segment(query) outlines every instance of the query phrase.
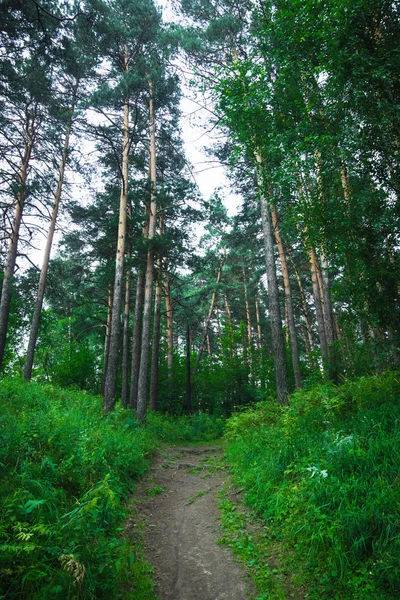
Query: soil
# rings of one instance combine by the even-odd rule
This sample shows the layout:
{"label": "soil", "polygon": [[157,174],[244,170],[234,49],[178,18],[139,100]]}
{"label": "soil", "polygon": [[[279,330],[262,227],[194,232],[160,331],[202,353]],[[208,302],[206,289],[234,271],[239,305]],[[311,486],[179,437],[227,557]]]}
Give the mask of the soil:
{"label": "soil", "polygon": [[145,529],[145,541],[147,558],[154,568],[157,596],[163,600],[243,600],[252,596],[256,592],[251,582],[247,581],[244,570],[235,560],[229,550],[217,543],[219,532],[217,493],[224,487],[228,474],[221,465],[221,451],[218,447],[200,446],[195,448],[183,447],[169,448],[158,455],[150,475],[140,487],[138,512],[147,522]]}

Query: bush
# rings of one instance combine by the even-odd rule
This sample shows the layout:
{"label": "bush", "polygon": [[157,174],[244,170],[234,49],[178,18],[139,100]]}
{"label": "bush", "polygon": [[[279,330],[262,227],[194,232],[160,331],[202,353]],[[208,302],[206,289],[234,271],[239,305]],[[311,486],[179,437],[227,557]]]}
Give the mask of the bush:
{"label": "bush", "polygon": [[108,417],[103,416],[100,399],[82,392],[68,391],[18,380],[4,380],[0,385],[0,495],[1,499],[0,554],[0,595],[9,598],[119,598],[119,577],[125,565],[134,560],[121,535],[121,524],[125,516],[124,502],[133,488],[133,483],[146,471],[148,454],[155,448],[155,440],[140,428],[129,415],[121,411]]}
{"label": "bush", "polygon": [[381,376],[361,378],[338,387],[326,384],[293,394],[289,408],[282,409],[271,403],[261,403],[256,409],[234,416],[226,423],[227,457],[232,462],[236,481],[247,490],[247,500],[273,528],[274,535],[284,541],[293,560],[301,564],[297,571],[307,570],[309,598],[363,599],[373,597],[377,599],[399,598],[400,589],[400,520],[398,510],[400,503],[400,481],[398,469],[400,462],[400,379],[398,373],[386,373]]}

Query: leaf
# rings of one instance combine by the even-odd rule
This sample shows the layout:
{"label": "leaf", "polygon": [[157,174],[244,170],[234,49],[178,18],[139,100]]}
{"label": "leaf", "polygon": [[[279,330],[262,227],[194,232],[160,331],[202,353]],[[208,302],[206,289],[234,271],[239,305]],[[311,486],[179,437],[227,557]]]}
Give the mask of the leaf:
{"label": "leaf", "polygon": [[25,504],[22,509],[25,514],[28,514],[32,512],[37,507],[46,503],[46,500],[28,500]]}

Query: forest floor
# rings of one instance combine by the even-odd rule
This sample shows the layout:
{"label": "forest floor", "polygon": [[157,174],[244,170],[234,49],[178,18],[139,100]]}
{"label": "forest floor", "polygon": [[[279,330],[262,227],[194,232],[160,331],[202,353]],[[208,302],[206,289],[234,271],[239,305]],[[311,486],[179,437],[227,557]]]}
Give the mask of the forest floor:
{"label": "forest floor", "polygon": [[228,484],[229,474],[222,462],[222,450],[216,444],[191,447],[170,447],[160,452],[154,462],[150,473],[137,490],[137,515],[131,519],[131,527],[138,526],[137,519],[143,524],[146,558],[153,565],[157,596],[163,600],[242,600],[257,595],[242,566],[233,557],[230,550],[218,543],[220,532],[218,495]]}

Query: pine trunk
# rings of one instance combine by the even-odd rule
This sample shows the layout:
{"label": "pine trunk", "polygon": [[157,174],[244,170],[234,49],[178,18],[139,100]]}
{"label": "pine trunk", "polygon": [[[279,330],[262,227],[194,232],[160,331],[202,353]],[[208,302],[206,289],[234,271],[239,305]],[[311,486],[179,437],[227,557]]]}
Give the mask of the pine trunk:
{"label": "pine trunk", "polygon": [[262,332],[261,327],[260,310],[258,297],[256,294],[255,301],[256,316],[257,322],[257,346],[258,350],[262,350]]}
{"label": "pine trunk", "polygon": [[156,225],[156,149],[155,126],[155,113],[154,108],[153,85],[151,81],[149,84],[150,98],[149,102],[150,124],[150,177],[151,195],[149,217],[149,233],[148,238],[150,243],[147,256],[146,276],[143,318],[142,338],[140,360],[137,402],[137,417],[139,421],[145,420],[147,397],[148,370],[150,347],[150,337],[152,310],[152,298],[154,274],[154,251],[152,245],[152,241],[155,235]]}
{"label": "pine trunk", "polygon": [[[118,367],[119,345],[121,329],[121,313],[123,293],[124,288],[123,284],[124,260],[125,251],[128,196],[129,156],[129,98],[126,98],[124,104],[123,135],[122,176],[122,180],[119,211],[119,219],[114,286],[112,316],[111,320],[110,343],[109,355],[104,390],[103,406],[106,412],[114,411],[116,400],[116,387]],[[128,71],[128,62],[127,49],[125,46],[125,70]]]}
{"label": "pine trunk", "polygon": [[266,270],[268,286],[269,307],[274,358],[277,398],[279,404],[284,405],[288,405],[288,395],[289,393],[285,346],[284,341],[280,308],[279,291],[276,268],[274,245],[274,237],[271,213],[264,192],[264,184],[262,176],[262,167],[263,163],[261,155],[257,154],[256,157],[258,165],[257,173],[258,177],[258,185],[260,197],[262,224],[265,250]]}
{"label": "pine trunk", "polygon": [[107,313],[106,330],[104,348],[103,370],[103,374],[101,388],[101,394],[104,395],[105,378],[107,371],[109,353],[110,341],[111,320],[112,314],[112,287],[110,284],[108,292],[108,301],[107,306],[108,308]]}
{"label": "pine trunk", "polygon": [[[153,328],[152,358],[151,365],[150,397],[149,402],[149,409],[155,412],[158,408],[159,371],[159,355],[160,341],[161,319],[162,286],[162,261],[160,257],[157,262],[158,270],[158,276],[156,285],[154,309]],[[160,216],[159,235],[162,236],[163,232],[163,218]]]}
{"label": "pine trunk", "polygon": [[283,276],[285,293],[285,299],[287,314],[287,320],[290,342],[295,383],[296,390],[301,388],[301,380],[299,356],[296,329],[295,327],[292,294],[288,266],[285,251],[280,233],[277,215],[275,207],[272,203],[271,205],[271,211],[272,221],[274,229],[276,242],[278,247]]}
{"label": "pine trunk", "polygon": [[23,372],[23,376],[25,380],[30,380],[32,375],[34,355],[39,329],[40,318],[42,310],[50,258],[51,251],[59,208],[68,154],[72,121],[75,109],[75,105],[78,81],[74,88],[72,103],[70,110],[70,116],[67,124],[60,166],[59,173],[58,182],[55,194],[49,229],[47,237],[37,293],[26,355]]}
{"label": "pine trunk", "polygon": [[35,137],[35,131],[36,109],[34,115],[26,114],[26,124],[25,129],[26,139],[26,143],[18,178],[18,188],[14,216],[7,255],[4,270],[0,304],[0,369],[2,368],[6,343],[12,291],[12,279],[14,274],[17,255],[19,236],[25,202],[25,190],[28,174],[28,169]]}
{"label": "pine trunk", "polygon": [[[137,403],[137,396],[140,360],[140,354],[142,330],[143,309],[144,297],[145,269],[143,265],[140,265],[138,270],[136,291],[136,295],[134,317],[134,326],[132,342],[131,371],[130,396],[129,401],[129,407],[132,409],[136,409]],[[147,236],[147,226],[146,228],[146,238]]]}
{"label": "pine trunk", "polygon": [[168,378],[171,380],[173,376],[173,312],[171,296],[171,291],[170,284],[169,275],[166,271],[165,276],[165,301],[166,307],[167,329],[167,360]]}
{"label": "pine trunk", "polygon": [[125,282],[125,298],[124,307],[123,330],[122,368],[122,378],[121,401],[123,408],[127,408],[129,403],[129,321],[130,311],[131,289],[131,269],[130,267],[131,251],[130,247],[127,254],[128,261],[128,265]]}
{"label": "pine trunk", "polygon": [[186,334],[186,411],[190,414],[192,411],[192,398],[191,375],[191,338],[190,327],[188,324]]}

